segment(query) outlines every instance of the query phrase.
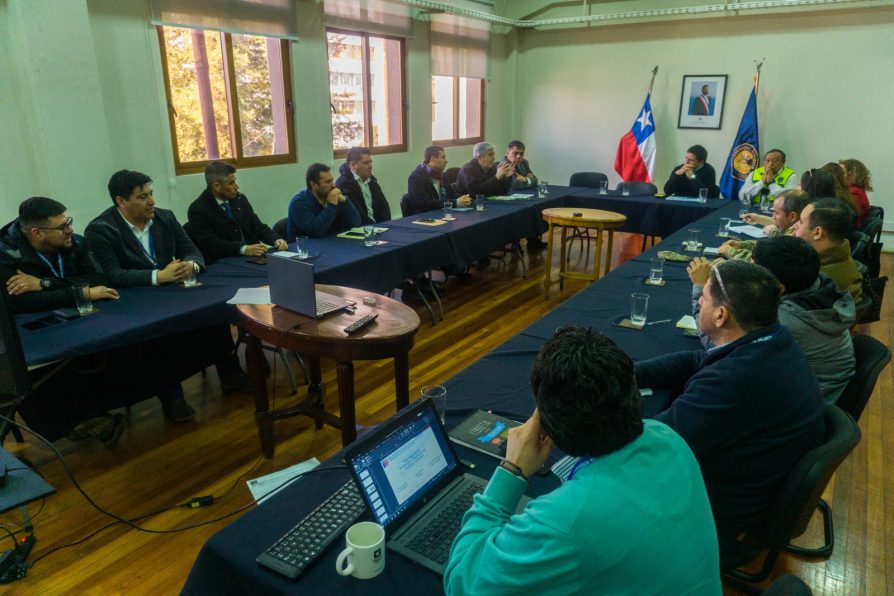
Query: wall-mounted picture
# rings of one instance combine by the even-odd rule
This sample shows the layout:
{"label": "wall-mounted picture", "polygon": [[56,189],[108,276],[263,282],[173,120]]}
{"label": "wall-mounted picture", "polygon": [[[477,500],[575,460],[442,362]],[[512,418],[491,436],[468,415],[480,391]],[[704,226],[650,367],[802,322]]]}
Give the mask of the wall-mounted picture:
{"label": "wall-mounted picture", "polygon": [[721,129],[723,107],[727,80],[727,75],[684,75],[683,80],[678,128],[696,128]]}

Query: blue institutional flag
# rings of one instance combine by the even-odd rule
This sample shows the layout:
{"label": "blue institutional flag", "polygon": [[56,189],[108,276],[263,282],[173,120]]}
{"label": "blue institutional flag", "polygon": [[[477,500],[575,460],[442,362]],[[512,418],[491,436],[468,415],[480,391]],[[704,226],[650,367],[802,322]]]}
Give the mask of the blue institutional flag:
{"label": "blue institutional flag", "polygon": [[737,135],[732,145],[727,162],[722,173],[720,183],[720,190],[723,197],[737,200],[739,191],[743,183],[755,168],[759,166],[760,162],[758,135],[758,123],[756,103],[756,89],[753,88],[741,120]]}

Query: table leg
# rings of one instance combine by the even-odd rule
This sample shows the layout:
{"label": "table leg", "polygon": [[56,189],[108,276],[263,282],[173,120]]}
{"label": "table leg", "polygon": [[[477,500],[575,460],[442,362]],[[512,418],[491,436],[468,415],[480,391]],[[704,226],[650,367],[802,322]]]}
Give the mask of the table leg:
{"label": "table leg", "polygon": [[273,432],[273,416],[269,409],[266,379],[262,364],[263,360],[262,347],[260,340],[249,334],[246,338],[246,347],[249,363],[249,370],[253,386],[255,401],[255,417],[263,455],[267,458],[272,458],[274,453]]}
{"label": "table leg", "polygon": [[339,394],[339,402],[342,437],[342,443],[345,447],[356,439],[355,401],[354,390],[354,368],[352,362],[340,362],[336,365]]}
{"label": "table leg", "polygon": [[[312,404],[324,409],[325,385],[321,379],[321,365],[319,357],[313,356],[307,357],[307,363],[309,371],[308,399]],[[321,429],[324,423],[322,418],[314,416],[315,429]]]}
{"label": "table leg", "polygon": [[594,277],[593,281],[598,280],[600,277],[601,266],[602,248],[602,242],[603,230],[601,226],[597,228],[596,244],[594,268]]}
{"label": "table leg", "polygon": [[551,281],[551,269],[552,265],[554,241],[553,236],[553,225],[552,221],[548,221],[547,242],[547,255],[545,271],[544,288],[544,294],[545,298],[548,298]]}
{"label": "table leg", "polygon": [[394,361],[395,376],[396,396],[396,410],[399,411],[409,404],[409,373],[408,352],[403,352],[395,356]]}
{"label": "table leg", "polygon": [[607,230],[608,239],[607,244],[607,253],[605,259],[605,274],[609,273],[611,268],[613,245],[613,230],[609,229],[611,230]]}
{"label": "table leg", "polygon": [[564,288],[564,283],[567,261],[567,232],[568,228],[565,226],[561,226],[561,244],[560,257],[559,280],[559,291],[562,292]]}

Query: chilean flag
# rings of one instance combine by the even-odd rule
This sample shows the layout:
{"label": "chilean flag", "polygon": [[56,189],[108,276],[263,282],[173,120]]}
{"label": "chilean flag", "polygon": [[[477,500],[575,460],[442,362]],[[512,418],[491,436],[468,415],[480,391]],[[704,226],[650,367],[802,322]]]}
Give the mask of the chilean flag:
{"label": "chilean flag", "polygon": [[616,172],[621,176],[623,181],[639,181],[651,183],[654,167],[656,150],[654,121],[650,104],[650,94],[647,94],[643,107],[638,117],[634,122],[631,130],[620,139],[614,166]]}

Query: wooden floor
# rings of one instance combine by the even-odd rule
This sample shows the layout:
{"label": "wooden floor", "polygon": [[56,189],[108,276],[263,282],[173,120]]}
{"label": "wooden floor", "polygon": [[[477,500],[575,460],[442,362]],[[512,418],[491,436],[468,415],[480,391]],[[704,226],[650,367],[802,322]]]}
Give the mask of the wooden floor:
{"label": "wooden floor", "polygon": [[[340,434],[334,429],[315,430],[310,419],[300,418],[278,422],[275,428],[277,445],[274,460],[260,458],[251,396],[222,396],[213,370],[206,378],[196,375],[184,384],[189,402],[200,412],[196,421],[183,424],[166,423],[155,399],[133,408],[129,426],[117,448],[109,450],[100,444],[56,442],[85,490],[101,507],[130,520],[174,506],[196,496],[214,494],[217,500],[209,508],[168,510],[139,522],[146,528],[162,531],[204,523],[238,511],[252,501],[244,481],[315,456],[322,461],[340,448]],[[31,507],[37,543],[30,559],[36,561],[25,579],[2,588],[7,594],[82,593],[166,594],[179,592],[203,543],[228,521],[218,521],[179,533],[149,534],[118,523],[87,539],[111,520],[91,507],[69,481],[52,451],[31,436],[20,446],[10,438],[5,446],[15,454],[29,458],[59,493]],[[834,513],[836,540],[834,555],[826,562],[803,561],[790,556],[781,560],[776,573],[792,572],[802,577],[817,594],[885,594],[894,590],[894,434],[892,367],[887,367],[860,423],[864,440],[842,466],[826,494]],[[511,259],[448,285],[446,320],[433,327],[424,319],[411,354],[410,389],[414,397],[423,385],[447,379],[561,303],[584,285],[573,282],[560,298],[555,287],[549,301],[542,297],[543,257],[543,252],[530,258],[528,279],[523,279],[517,262]],[[374,424],[393,414],[392,364],[386,361],[356,364],[357,423]],[[639,252],[640,236],[618,234],[613,258],[616,265]],[[887,298],[883,321],[867,327],[867,332],[891,346],[891,297]],[[330,387],[326,401],[329,411],[337,411],[334,366],[324,367],[324,379]],[[292,401],[280,361],[275,368],[279,405]],[[0,516],[9,529],[21,521],[16,511]],[[884,256],[883,273],[894,277],[894,256]],[[53,552],[56,548],[83,540],[81,544]]]}

